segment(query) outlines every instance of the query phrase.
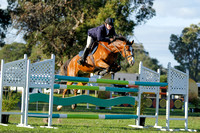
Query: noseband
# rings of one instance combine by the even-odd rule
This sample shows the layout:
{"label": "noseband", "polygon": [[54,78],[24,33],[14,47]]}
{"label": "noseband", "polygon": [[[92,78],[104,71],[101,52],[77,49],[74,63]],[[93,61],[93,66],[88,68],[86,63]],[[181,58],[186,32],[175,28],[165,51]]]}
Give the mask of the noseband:
{"label": "noseband", "polygon": [[[130,45],[124,45],[124,48],[125,58],[128,63],[128,58],[130,57],[134,57],[133,52],[132,55],[126,56],[126,51],[132,51],[130,49]],[[126,46],[129,46],[129,50],[126,50]]]}

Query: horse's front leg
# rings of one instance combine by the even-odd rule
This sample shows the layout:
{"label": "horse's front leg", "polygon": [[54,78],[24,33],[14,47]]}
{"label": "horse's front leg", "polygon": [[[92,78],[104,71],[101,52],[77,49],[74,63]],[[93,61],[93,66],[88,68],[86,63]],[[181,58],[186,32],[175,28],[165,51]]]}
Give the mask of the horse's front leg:
{"label": "horse's front leg", "polygon": [[110,67],[110,71],[115,73],[121,70],[121,66],[116,62],[114,62]]}
{"label": "horse's front leg", "polygon": [[110,65],[109,65],[105,62],[102,60],[98,60],[100,61],[96,62],[96,66],[101,68],[105,68],[108,72],[109,71]]}

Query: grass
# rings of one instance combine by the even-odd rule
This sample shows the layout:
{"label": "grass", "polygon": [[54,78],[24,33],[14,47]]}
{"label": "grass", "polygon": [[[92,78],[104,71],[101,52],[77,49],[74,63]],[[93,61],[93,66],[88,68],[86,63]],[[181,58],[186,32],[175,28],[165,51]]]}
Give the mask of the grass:
{"label": "grass", "polygon": [[[47,119],[42,118],[38,118],[28,117],[28,124],[36,128],[30,129],[26,128],[16,127],[17,124],[20,123],[20,115],[10,115],[9,122],[9,126],[5,127],[6,126],[0,126],[0,132],[7,133],[29,132],[38,133],[36,132],[45,133],[53,132],[60,133],[74,132],[77,133],[103,133],[101,132],[110,133],[118,133],[124,132],[128,133],[139,132],[143,133],[150,132],[162,132],[153,128],[143,129],[136,129],[127,125],[134,125],[136,120],[132,119],[125,120],[119,119],[113,120],[91,119],[56,119],[58,118],[53,119],[53,127],[57,127],[59,129],[53,129],[41,128],[39,127],[47,125]],[[90,104],[90,109],[86,109],[86,104],[78,104],[78,107],[73,111],[70,106],[63,107],[62,111],[57,111],[56,108],[58,106],[54,106],[53,113],[58,114],[76,114],[74,113],[81,114],[135,114],[133,107],[120,107],[116,106],[109,110],[108,109],[96,110],[96,106]],[[195,129],[200,131],[200,113],[189,113],[188,124],[188,129]],[[36,103],[29,103],[29,112],[36,113],[48,113],[48,104],[46,103],[39,102],[37,108],[38,111],[36,111]],[[159,109],[159,116],[158,125],[165,127],[166,121],[166,109]],[[170,121],[170,128],[174,129],[175,128],[184,128],[184,121]],[[178,117],[183,118],[184,114],[183,110],[179,109],[175,109],[175,110],[170,112],[171,117]],[[152,108],[146,108],[145,113],[147,115],[153,115],[156,109]],[[146,125],[154,125],[155,121],[155,118],[147,118],[145,124]],[[61,95],[55,94],[54,96],[61,97]],[[20,112],[19,107],[14,109]]]}
{"label": "grass", "polygon": [[[18,132],[32,132],[36,133],[38,132],[42,133],[51,132],[61,133],[65,132],[72,132],[81,133],[85,132],[90,133],[100,133],[104,132],[109,133],[115,132],[113,133],[130,132],[145,132],[143,133],[150,132],[161,132],[153,128],[145,129],[136,129],[129,126],[127,125],[132,125],[136,124],[134,119],[126,120],[112,120],[90,119],[56,119],[58,118],[53,119],[53,125],[51,126],[58,127],[58,129],[52,129],[40,128],[40,126],[42,126],[47,125],[46,120],[47,119],[42,118],[38,118],[28,117],[28,124],[36,128],[32,129],[24,128],[16,127],[16,126],[20,121],[20,116],[18,115],[10,115],[9,122],[9,126],[5,127],[4,126],[0,126],[0,132],[6,133],[7,132],[11,133],[13,132],[17,133]],[[54,106],[54,113],[61,113],[68,114],[70,113],[87,114],[134,114],[134,111],[132,107],[112,107],[112,109],[111,110],[105,109],[100,110],[96,110],[96,106],[90,105],[90,109],[86,109],[86,104],[78,104],[78,107],[74,110],[72,110],[70,106],[67,106],[63,108],[61,112],[56,111],[56,106]],[[199,128],[200,122],[200,113],[189,113],[189,117],[188,128],[192,129],[196,129],[200,132],[200,126]],[[159,120],[158,122],[159,126],[166,126],[165,124],[166,120],[165,115],[165,109],[160,109],[159,112]],[[184,121],[170,121],[170,128],[184,128]],[[43,103],[39,103],[38,106],[38,113],[47,113],[48,109],[48,104]],[[183,110],[178,109],[180,110],[177,110],[171,111],[172,117],[181,117],[181,115],[183,119]],[[154,125],[155,119],[153,118],[147,118],[145,124],[146,125]],[[29,107],[29,112],[36,112],[36,105],[35,103],[31,103]],[[147,108],[145,112],[145,114],[153,114],[156,110],[152,108]]]}

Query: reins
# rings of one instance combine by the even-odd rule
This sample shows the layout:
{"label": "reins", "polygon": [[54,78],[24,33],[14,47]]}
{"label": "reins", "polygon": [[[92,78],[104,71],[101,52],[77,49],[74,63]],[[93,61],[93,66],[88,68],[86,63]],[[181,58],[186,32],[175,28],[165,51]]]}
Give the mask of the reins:
{"label": "reins", "polygon": [[112,53],[113,53],[110,49],[103,44],[99,42],[97,42],[105,48]]}
{"label": "reins", "polygon": [[[128,59],[127,58],[134,56],[132,55],[126,56],[126,51],[125,46],[127,45],[124,45],[124,50],[126,62],[128,63]],[[114,52],[112,51],[108,48],[108,47],[101,43],[98,43],[101,45],[105,48],[112,53]],[[112,43],[113,45],[122,56],[123,56],[121,51],[118,49],[114,43],[113,41]]]}

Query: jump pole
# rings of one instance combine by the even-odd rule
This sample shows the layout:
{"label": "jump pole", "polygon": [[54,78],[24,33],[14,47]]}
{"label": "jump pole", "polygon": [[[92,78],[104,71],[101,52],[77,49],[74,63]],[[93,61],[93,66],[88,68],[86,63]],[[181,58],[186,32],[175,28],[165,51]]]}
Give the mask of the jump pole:
{"label": "jump pole", "polygon": [[[97,114],[52,114],[52,118],[67,118],[76,119],[74,118],[81,119],[79,118],[86,119],[137,119],[138,117],[137,115],[121,114],[119,115],[115,114],[117,115],[112,114],[114,115]],[[38,113],[29,113],[29,115],[28,113],[29,117],[35,117],[44,118],[48,118],[48,114]]]}
{"label": "jump pole", "polygon": [[154,82],[148,82],[132,81],[125,81],[119,80],[103,79],[90,78],[80,77],[65,76],[61,75],[55,75],[55,80],[58,82],[64,82],[68,81],[72,82],[76,82],[91,83],[99,83],[112,84],[127,85],[132,85],[147,86],[160,86],[164,87],[168,85],[168,83]]}
{"label": "jump pole", "polygon": [[111,87],[107,87],[93,86],[84,86],[72,85],[68,85],[54,84],[54,89],[74,89],[89,90],[104,91],[109,91],[124,92],[138,92],[138,89],[136,88],[132,88],[134,89],[130,88],[123,88]]}

